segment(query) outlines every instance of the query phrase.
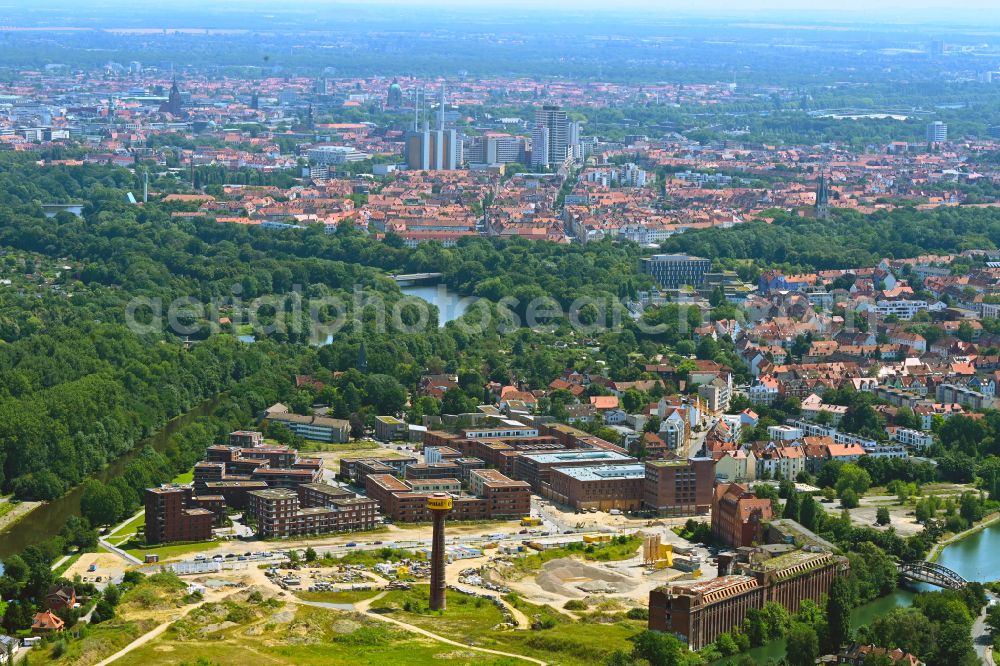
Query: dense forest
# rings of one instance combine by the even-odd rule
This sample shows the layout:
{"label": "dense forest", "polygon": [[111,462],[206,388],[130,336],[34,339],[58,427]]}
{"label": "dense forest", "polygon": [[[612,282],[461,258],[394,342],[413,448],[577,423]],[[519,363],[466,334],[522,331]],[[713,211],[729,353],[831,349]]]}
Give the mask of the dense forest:
{"label": "dense forest", "polygon": [[[284,379],[289,382],[293,370],[316,373],[331,383],[338,412],[399,411],[424,370],[465,370],[469,395],[456,400],[478,399],[487,377],[506,382],[516,375],[543,384],[573,361],[549,348],[538,333],[517,332],[519,353],[514,359],[499,353],[503,319],[494,316],[484,330],[436,326],[436,311],[426,329],[415,332],[392,331],[381,326],[378,303],[355,305],[355,289],[392,307],[404,297],[387,272],[443,271],[445,282],[462,293],[495,301],[508,297],[523,303],[546,295],[567,306],[583,294],[615,301],[649,282],[637,273],[638,247],[608,243],[572,248],[521,241],[503,243],[477,239],[450,250],[432,244],[408,251],[392,238],[383,244],[346,225],[333,235],[318,229],[286,233],[172,217],[173,207],[152,203],[141,207],[129,204],[124,191],[136,185],[132,172],[104,166],[42,168],[8,155],[0,172],[0,267],[19,287],[0,292],[0,392],[0,488],[21,498],[54,498],[173,417],[271,364],[285,364]],[[257,344],[240,343],[234,335],[217,335],[221,313],[238,319],[246,302],[277,294],[302,307],[275,306],[241,331],[256,335]],[[333,296],[340,297],[359,325],[345,327],[328,346],[309,346],[311,325],[333,316],[311,303]],[[176,298],[218,304],[218,309],[198,309],[183,320],[184,332],[153,324],[151,302],[165,310]],[[86,201],[82,218],[64,212],[47,219],[38,204],[52,201]],[[334,383],[332,373],[354,369],[362,339],[366,345],[368,377],[350,373]],[[638,341],[631,335],[618,363],[624,365]],[[145,299],[133,318],[149,327],[128,327],[138,297]],[[508,311],[524,315],[512,300]]]}
{"label": "dense forest", "polygon": [[901,208],[888,212],[881,211],[868,215],[842,210],[825,220],[801,216],[795,212],[773,211],[773,222],[755,221],[725,229],[696,230],[670,238],[662,246],[665,251],[683,252],[715,259],[753,260],[761,264],[784,265],[810,270],[835,269],[874,265],[884,258],[903,258],[932,253],[942,254],[955,253],[970,249],[992,249],[1000,245],[1000,209],[948,207],[925,211]]}

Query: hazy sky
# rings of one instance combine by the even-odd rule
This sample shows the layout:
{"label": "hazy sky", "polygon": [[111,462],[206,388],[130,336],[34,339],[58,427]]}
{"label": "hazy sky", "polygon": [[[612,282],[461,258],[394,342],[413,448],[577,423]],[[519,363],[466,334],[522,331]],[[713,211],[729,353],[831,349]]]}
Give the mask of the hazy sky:
{"label": "hazy sky", "polygon": [[[242,10],[273,12],[286,8],[334,10],[351,6],[373,8],[395,5],[410,9],[440,7],[460,12],[561,12],[615,15],[633,17],[640,14],[682,18],[723,16],[749,19],[794,21],[801,20],[843,21],[853,23],[932,23],[951,24],[962,23],[971,27],[992,30],[1000,27],[1000,0],[954,0],[950,3],[939,0],[627,0],[623,2],[604,0],[280,0],[215,0],[207,5],[201,0],[173,0],[172,6],[187,9],[204,8],[210,12],[230,7]],[[44,11],[48,8],[80,6],[72,0],[0,0],[0,8]],[[141,12],[143,7],[158,7],[138,4],[131,0],[90,0],[80,13],[87,14],[87,8],[116,8]]]}
{"label": "hazy sky", "polygon": [[798,15],[821,14],[826,17],[836,13],[850,12],[854,20],[863,18],[865,14],[876,16],[893,16],[951,21],[960,16],[967,19],[1000,18],[1000,0],[958,0],[946,3],[939,0],[676,0],[631,0],[621,3],[595,0],[372,0],[377,4],[424,5],[430,4],[453,7],[501,8],[506,7],[579,11],[583,9],[592,11],[632,13],[636,12],[673,13],[688,15],[710,14],[751,15],[757,12],[780,12]]}

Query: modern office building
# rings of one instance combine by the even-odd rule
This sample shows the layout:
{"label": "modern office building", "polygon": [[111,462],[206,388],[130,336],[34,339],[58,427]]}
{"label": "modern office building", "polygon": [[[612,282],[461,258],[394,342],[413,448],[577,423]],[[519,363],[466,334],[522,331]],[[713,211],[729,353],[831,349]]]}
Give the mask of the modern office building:
{"label": "modern office building", "polygon": [[563,468],[636,463],[636,459],[620,453],[598,449],[566,449],[553,452],[530,452],[519,455],[515,462],[514,477],[530,484],[536,492],[543,494],[547,492],[553,469],[557,467]]}
{"label": "modern office building", "polygon": [[566,112],[555,106],[545,106],[536,110],[532,135],[531,167],[551,167],[556,168],[564,163],[568,155],[572,159],[578,151],[574,146],[579,146],[579,127],[570,121]]}
{"label": "modern office building", "polygon": [[933,121],[926,126],[926,139],[928,143],[945,143],[948,139],[948,131],[947,124],[941,121]]}
{"label": "modern office building", "polygon": [[525,138],[508,135],[488,134],[480,137],[471,137],[466,139],[464,149],[465,160],[470,164],[477,164],[494,165],[526,162],[527,144]]}
{"label": "modern office building", "polygon": [[325,442],[346,443],[350,436],[350,425],[347,420],[318,416],[308,416],[291,413],[288,408],[280,403],[277,403],[265,411],[265,421],[271,421],[283,424],[294,433],[307,439]]}
{"label": "modern office building", "polygon": [[710,260],[703,258],[680,254],[660,254],[642,259],[641,268],[642,272],[652,276],[663,288],[674,289],[686,285],[697,287],[702,286],[705,280],[705,274],[710,270],[711,264]]}
{"label": "modern office building", "polygon": [[349,146],[318,146],[307,151],[307,157],[311,165],[335,165],[365,160],[372,156]]}

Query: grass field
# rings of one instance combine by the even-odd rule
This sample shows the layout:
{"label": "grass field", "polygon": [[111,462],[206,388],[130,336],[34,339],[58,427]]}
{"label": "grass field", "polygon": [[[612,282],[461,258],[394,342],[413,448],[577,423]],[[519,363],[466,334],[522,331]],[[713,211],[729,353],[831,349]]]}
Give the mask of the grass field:
{"label": "grass field", "polygon": [[393,590],[371,605],[371,612],[387,614],[394,618],[454,640],[472,645],[479,645],[486,635],[493,633],[493,627],[505,621],[500,610],[487,600],[477,598],[451,590],[447,590],[447,609],[444,613],[429,610],[429,585],[419,585],[410,590]]}
{"label": "grass field", "polygon": [[180,557],[180,556],[202,552],[213,547],[217,542],[184,543],[155,547],[147,547],[133,539],[120,546],[125,551],[141,560],[148,554],[157,554],[163,560]]}
{"label": "grass field", "polygon": [[112,545],[119,546],[128,541],[142,528],[145,526],[145,514],[141,513],[126,523],[112,536],[108,540]]}
{"label": "grass field", "polygon": [[121,649],[143,634],[149,631],[156,625],[153,620],[128,621],[115,619],[98,625],[80,623],[70,631],[71,639],[61,643],[57,642],[31,651],[30,660],[31,664],[46,664],[84,666],[95,664]]}
{"label": "grass field", "polygon": [[172,483],[179,484],[189,484],[193,482],[193,476],[194,472],[193,468],[185,472],[178,474],[172,481]]}
{"label": "grass field", "polygon": [[449,590],[447,594],[447,609],[440,614],[427,608],[429,586],[421,585],[407,591],[393,591],[372,605],[371,611],[385,613],[396,619],[457,641],[480,647],[535,657],[553,665],[582,666],[598,663],[616,649],[631,650],[632,644],[628,639],[644,630],[646,622],[629,620],[621,616],[596,623],[575,621],[550,609],[518,601],[514,605],[528,616],[529,620],[542,619],[548,628],[535,631],[493,630],[503,617],[499,609],[487,601]]}
{"label": "grass field", "polygon": [[446,645],[399,630],[373,619],[356,614],[309,607],[284,607],[258,609],[251,615],[235,615],[222,604],[211,604],[189,618],[175,624],[157,639],[116,661],[116,666],[163,666],[184,663],[193,664],[202,659],[219,666],[275,666],[293,663],[299,666],[420,666],[431,663],[453,664],[457,666],[513,664],[511,661]]}

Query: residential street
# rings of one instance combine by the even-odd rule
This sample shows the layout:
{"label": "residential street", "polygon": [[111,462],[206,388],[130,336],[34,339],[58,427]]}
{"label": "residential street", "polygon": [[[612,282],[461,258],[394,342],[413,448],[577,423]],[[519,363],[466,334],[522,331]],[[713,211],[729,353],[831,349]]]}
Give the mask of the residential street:
{"label": "residential street", "polygon": [[[992,654],[992,642],[991,633],[985,622],[987,612],[990,608],[990,604],[988,604],[973,624],[972,631],[973,641],[981,662],[989,666],[995,666]],[[991,603],[995,603],[996,599],[990,594]]]}

